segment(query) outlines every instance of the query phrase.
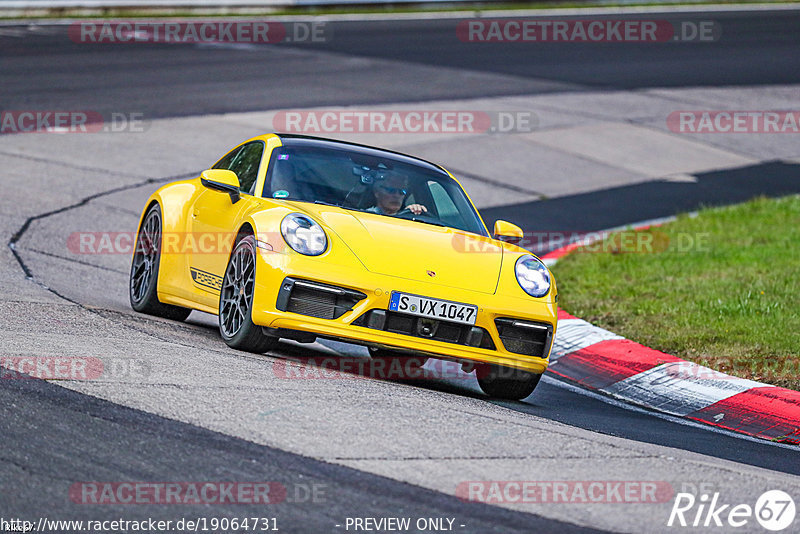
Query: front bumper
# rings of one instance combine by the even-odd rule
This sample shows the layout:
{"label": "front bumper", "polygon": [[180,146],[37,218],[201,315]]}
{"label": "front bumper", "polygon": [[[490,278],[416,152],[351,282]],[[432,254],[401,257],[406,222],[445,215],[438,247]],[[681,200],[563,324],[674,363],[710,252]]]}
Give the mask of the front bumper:
{"label": "front bumper", "polygon": [[[366,345],[419,353],[438,358],[509,366],[540,374],[546,370],[556,326],[556,306],[554,302],[524,297],[509,297],[444,286],[439,284],[372,273],[362,267],[320,262],[319,258],[310,258],[295,254],[262,253],[257,255],[256,281],[252,317],[254,324],[273,329],[284,329],[312,333],[317,336]],[[368,326],[365,319],[371,310],[388,310],[391,291],[399,291],[445,300],[477,305],[478,311],[475,326],[484,330],[491,340],[488,344],[484,341],[480,346],[449,342],[384,330]],[[365,295],[347,311],[339,309],[328,319],[287,311],[286,291],[280,292],[286,278],[319,283],[342,288],[349,292]],[[497,319],[503,324],[505,318],[541,325],[549,329],[549,338],[539,357],[508,351],[499,333]]]}

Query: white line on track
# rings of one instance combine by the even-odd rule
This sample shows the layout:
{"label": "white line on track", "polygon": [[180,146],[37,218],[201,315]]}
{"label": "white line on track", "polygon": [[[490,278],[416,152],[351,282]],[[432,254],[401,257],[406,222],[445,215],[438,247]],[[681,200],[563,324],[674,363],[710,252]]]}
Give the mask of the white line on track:
{"label": "white line on track", "polygon": [[0,29],[0,36],[7,37],[23,38],[27,36],[28,31],[24,29]]}

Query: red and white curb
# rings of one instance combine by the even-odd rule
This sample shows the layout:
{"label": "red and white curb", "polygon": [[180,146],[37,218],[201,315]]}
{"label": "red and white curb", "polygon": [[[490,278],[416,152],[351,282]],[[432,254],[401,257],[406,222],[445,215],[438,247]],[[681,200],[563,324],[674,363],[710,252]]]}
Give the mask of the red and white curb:
{"label": "red and white curb", "polygon": [[[553,347],[549,372],[576,383],[584,388],[600,392],[624,402],[736,432],[783,443],[800,444],[800,392],[731,376],[647,347],[600,328],[560,310],[556,337]],[[568,245],[541,257],[550,267],[559,258],[578,246]],[[638,230],[653,224],[638,226]]]}

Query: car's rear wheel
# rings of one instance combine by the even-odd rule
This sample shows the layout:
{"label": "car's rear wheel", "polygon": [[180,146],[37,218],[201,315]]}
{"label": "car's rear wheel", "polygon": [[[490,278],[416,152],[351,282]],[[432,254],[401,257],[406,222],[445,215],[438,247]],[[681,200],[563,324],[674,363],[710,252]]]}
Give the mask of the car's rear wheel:
{"label": "car's rear wheel", "polygon": [[414,378],[419,376],[422,368],[429,358],[423,356],[407,355],[380,348],[370,347],[369,350],[371,358],[379,368],[373,369],[375,376],[380,376],[388,378]]}
{"label": "car's rear wheel", "polygon": [[261,328],[253,323],[251,315],[255,288],[256,251],[255,238],[251,235],[245,235],[239,239],[230,258],[224,277],[220,294],[219,313],[219,325],[221,336],[228,346],[240,350],[257,353],[263,353],[277,345],[278,338],[264,334]]}
{"label": "car's rear wheel", "polygon": [[478,381],[481,388],[490,397],[509,400],[521,400],[532,394],[541,379],[541,374],[536,374],[513,368],[486,364],[478,367],[476,371]]}
{"label": "car's rear wheel", "polygon": [[138,233],[132,263],[129,281],[129,297],[131,306],[135,311],[180,321],[184,320],[191,314],[191,309],[161,303],[158,299],[157,292],[157,285],[161,254],[161,242],[162,222],[160,206],[156,204],[149,209],[144,218]]}

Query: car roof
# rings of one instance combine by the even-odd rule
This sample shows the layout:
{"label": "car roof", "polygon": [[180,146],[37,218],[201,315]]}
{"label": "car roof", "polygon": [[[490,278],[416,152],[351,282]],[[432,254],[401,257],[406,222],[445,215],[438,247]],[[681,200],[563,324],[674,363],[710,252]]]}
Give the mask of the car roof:
{"label": "car roof", "polygon": [[441,166],[417,157],[386,149],[344,141],[318,137],[296,134],[275,133],[275,135],[280,138],[282,145],[288,147],[312,147],[338,149],[345,149],[368,156],[377,157],[386,157],[387,154],[392,156],[392,159],[419,166],[425,167],[432,171],[446,175],[448,174]]}

